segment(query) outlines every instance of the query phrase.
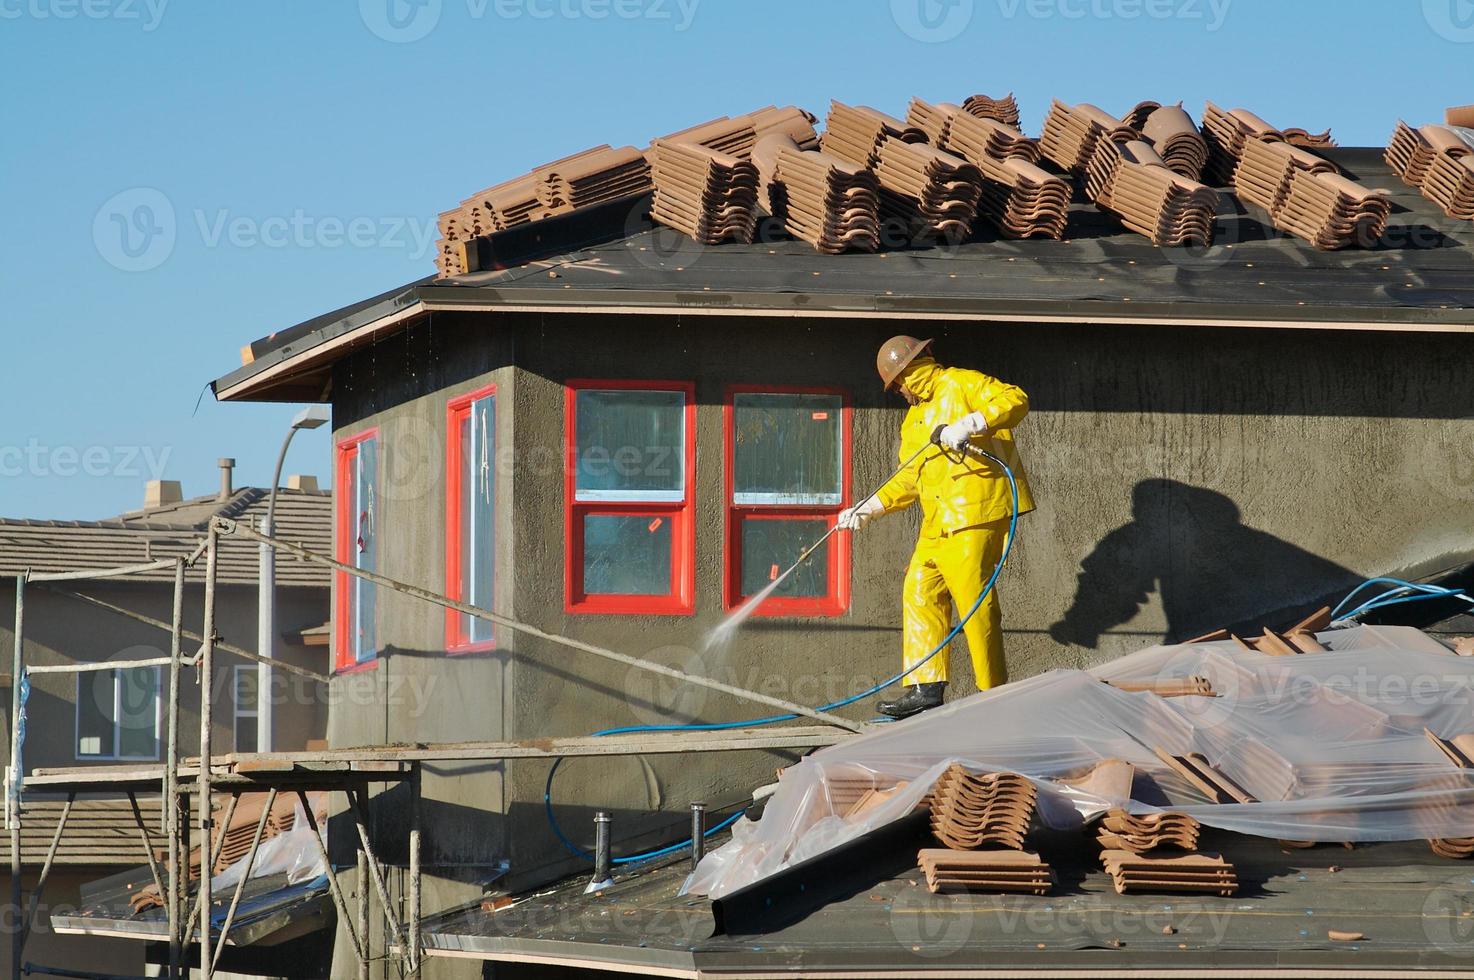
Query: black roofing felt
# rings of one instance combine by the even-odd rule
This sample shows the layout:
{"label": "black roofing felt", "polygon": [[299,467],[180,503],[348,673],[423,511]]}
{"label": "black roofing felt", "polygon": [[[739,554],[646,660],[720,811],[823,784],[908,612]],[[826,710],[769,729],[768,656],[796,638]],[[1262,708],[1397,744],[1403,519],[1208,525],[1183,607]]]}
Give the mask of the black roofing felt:
{"label": "black roofing felt", "polygon": [[[830,862],[718,905],[677,894],[689,865],[678,861],[625,877],[598,895],[583,896],[583,877],[494,913],[473,908],[450,911],[425,922],[427,948],[495,958],[517,955],[566,957],[607,964],[737,974],[785,969],[834,972],[891,970],[916,975],[945,971],[1165,969],[1192,970],[1401,968],[1466,971],[1471,947],[1463,929],[1474,890],[1465,863],[1437,858],[1422,842],[1286,849],[1275,842],[1212,831],[1205,832],[1202,850],[1221,852],[1237,869],[1242,889],[1232,898],[1176,894],[1118,895],[1080,837],[1033,842],[1059,880],[1050,895],[930,894],[914,861],[916,846],[935,846],[915,822]],[[1348,943],[1329,939],[1330,929],[1364,933],[1365,941]]]}
{"label": "black roofing felt", "polygon": [[1207,248],[1159,248],[1079,198],[1072,206],[1065,240],[1003,241],[984,225],[962,245],[903,246],[873,254],[820,255],[805,243],[770,234],[754,244],[704,247],[670,229],[652,226],[645,213],[649,201],[604,205],[479,239],[482,255],[501,267],[446,280],[426,279],[274,334],[252,345],[257,361],[216,381],[217,392],[373,319],[420,302],[489,309],[522,305],[578,311],[606,307],[831,313],[891,312],[992,318],[1164,319],[1384,324],[1389,327],[1474,326],[1474,222],[1451,220],[1390,172],[1377,147],[1324,150],[1352,180],[1391,192],[1393,211],[1387,231],[1373,248],[1324,252],[1274,229],[1262,211],[1222,192],[1214,245]]}

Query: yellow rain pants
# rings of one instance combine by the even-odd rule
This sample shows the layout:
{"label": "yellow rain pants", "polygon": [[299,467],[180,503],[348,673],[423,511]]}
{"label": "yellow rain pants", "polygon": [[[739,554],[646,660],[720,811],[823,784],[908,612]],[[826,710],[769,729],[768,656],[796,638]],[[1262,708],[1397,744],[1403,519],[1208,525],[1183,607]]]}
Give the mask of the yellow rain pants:
{"label": "yellow rain pants", "polygon": [[[1008,520],[943,535],[919,539],[906,574],[903,595],[903,664],[907,670],[927,656],[952,629],[954,603],[958,619],[972,608],[1003,552],[1007,538]],[[979,691],[1007,683],[1000,609],[995,586],[963,628]],[[945,648],[902,680],[907,685],[949,681],[949,648]]]}

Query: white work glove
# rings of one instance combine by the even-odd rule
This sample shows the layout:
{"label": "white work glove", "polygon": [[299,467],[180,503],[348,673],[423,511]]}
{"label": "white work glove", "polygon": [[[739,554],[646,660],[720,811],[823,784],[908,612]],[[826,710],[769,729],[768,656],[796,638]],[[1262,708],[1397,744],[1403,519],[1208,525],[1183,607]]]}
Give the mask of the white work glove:
{"label": "white work glove", "polygon": [[988,431],[988,426],[981,412],[974,412],[957,421],[943,427],[938,437],[940,444],[946,449],[953,451],[960,451],[969,444],[972,437]]}
{"label": "white work glove", "polygon": [[883,512],[884,506],[877,496],[871,496],[857,505],[841,512],[837,519],[837,527],[854,532],[859,530],[872,518]]}

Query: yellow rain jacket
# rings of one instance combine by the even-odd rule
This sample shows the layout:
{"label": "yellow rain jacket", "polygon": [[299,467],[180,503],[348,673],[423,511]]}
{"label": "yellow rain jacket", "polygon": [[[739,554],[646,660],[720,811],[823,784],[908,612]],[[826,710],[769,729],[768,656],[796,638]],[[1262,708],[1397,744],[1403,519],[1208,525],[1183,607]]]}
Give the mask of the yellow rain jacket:
{"label": "yellow rain jacket", "polygon": [[[920,456],[879,490],[878,497],[887,513],[921,502],[922,530],[903,585],[903,664],[912,671],[903,679],[906,684],[945,682],[949,679],[949,648],[926,659],[950,631],[954,603],[961,614],[972,608],[1003,552],[1013,500],[1007,477],[995,463],[970,455],[956,463],[937,448]],[[972,370],[939,367],[930,357],[917,360],[902,382],[921,401],[910,408],[902,424],[900,458],[904,461],[928,443],[936,428],[980,411],[989,424],[988,432],[974,437],[973,444],[1005,460],[1017,479],[1020,515],[1035,507],[1010,431],[1027,415],[1029,399],[1021,389]],[[1006,682],[1000,609],[996,588],[985,597],[964,627],[978,690],[986,690]]]}
{"label": "yellow rain jacket", "polygon": [[[981,412],[990,430],[974,438],[972,443],[1005,461],[1013,471],[1018,485],[1020,515],[1035,508],[1011,432],[1028,413],[1028,397],[1021,389],[976,371],[941,367],[929,358],[920,358],[904,379],[905,386],[922,401],[910,408],[902,424],[899,458],[905,460],[928,442],[938,426],[953,423],[974,412]],[[953,462],[937,447],[923,454],[884,485],[877,495],[887,514],[919,502],[922,509],[922,538],[935,537],[1009,518],[1012,506],[1010,488],[1004,472],[990,461],[968,454],[962,462]]]}

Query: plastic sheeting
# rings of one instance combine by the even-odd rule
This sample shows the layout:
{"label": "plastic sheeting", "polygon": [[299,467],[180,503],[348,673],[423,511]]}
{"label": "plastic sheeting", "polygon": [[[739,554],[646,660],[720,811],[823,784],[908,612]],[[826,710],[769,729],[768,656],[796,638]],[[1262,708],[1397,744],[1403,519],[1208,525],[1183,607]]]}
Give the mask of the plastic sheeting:
{"label": "plastic sheeting", "polygon": [[[915,811],[946,767],[955,762],[977,771],[1012,771],[1031,777],[1040,788],[1036,820],[1056,830],[1077,827],[1111,807],[1142,813],[1169,807],[1216,828],[1272,838],[1311,841],[1371,841],[1474,836],[1474,770],[1458,769],[1423,730],[1448,738],[1474,731],[1474,660],[1463,658],[1416,628],[1361,626],[1318,634],[1330,652],[1277,657],[1244,649],[1232,641],[1153,647],[1088,671],[1058,670],[984,692],[821,750],[786,770],[760,821],[739,820],[729,843],[707,855],[693,875],[687,890],[717,899],[848,843]],[[1217,770],[1245,789],[1256,802],[1218,804],[1159,759],[1157,749],[1173,756],[1199,752]],[[1163,697],[1126,691],[1107,683],[1183,681],[1206,677],[1218,696]],[[1136,767],[1129,795],[1105,778],[1089,779],[1094,766],[1112,758]],[[895,792],[858,803],[856,786]]]}
{"label": "plastic sheeting", "polygon": [[[260,842],[249,875],[252,879],[285,873],[288,885],[295,885],[310,881],[325,874],[327,870],[300,801],[295,804],[293,829]],[[214,896],[235,885],[245,867],[245,855],[212,878],[211,890]],[[321,839],[326,843],[326,820],[319,819]],[[312,793],[309,798],[319,796]]]}

